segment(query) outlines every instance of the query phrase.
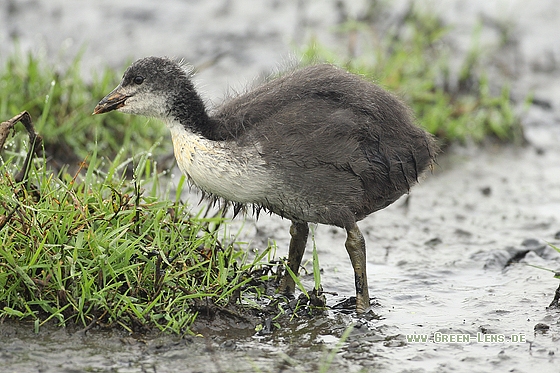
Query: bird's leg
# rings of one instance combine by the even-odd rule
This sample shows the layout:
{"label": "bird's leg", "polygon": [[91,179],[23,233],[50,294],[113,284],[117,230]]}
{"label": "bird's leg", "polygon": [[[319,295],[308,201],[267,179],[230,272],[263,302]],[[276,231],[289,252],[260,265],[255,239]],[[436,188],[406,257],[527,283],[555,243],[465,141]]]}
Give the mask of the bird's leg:
{"label": "bird's leg", "polygon": [[[288,265],[294,274],[298,275],[300,266],[304,252],[309,232],[308,224],[304,222],[292,222],[290,229],[291,238],[289,248],[288,261]],[[294,280],[286,270],[286,272],[283,277],[279,288],[279,292],[285,294],[293,294],[295,288],[295,284]]]}
{"label": "bird's leg", "polygon": [[366,252],[365,241],[357,225],[355,225],[347,230],[347,239],[345,245],[347,251],[350,257],[353,267],[355,275],[356,299],[356,307],[357,313],[363,313],[370,306],[366,267]]}

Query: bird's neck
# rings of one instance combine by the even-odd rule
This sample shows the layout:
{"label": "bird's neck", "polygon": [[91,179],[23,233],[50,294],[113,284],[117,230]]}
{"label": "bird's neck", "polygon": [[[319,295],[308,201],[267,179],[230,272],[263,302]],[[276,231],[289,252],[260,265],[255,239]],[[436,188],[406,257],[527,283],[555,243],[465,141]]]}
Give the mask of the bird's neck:
{"label": "bird's neck", "polygon": [[171,107],[171,116],[174,121],[179,122],[184,129],[212,141],[225,140],[219,135],[221,126],[218,121],[210,117],[206,109],[206,107],[202,99],[191,86],[184,92],[175,98]]}
{"label": "bird's neck", "polygon": [[240,134],[240,129],[245,127],[235,126],[234,123],[225,121],[221,118],[211,117],[208,113],[203,100],[194,89],[191,82],[184,84],[182,92],[175,97],[171,106],[171,120],[181,123],[185,130],[192,132],[205,138],[212,141],[217,141],[236,140]]}

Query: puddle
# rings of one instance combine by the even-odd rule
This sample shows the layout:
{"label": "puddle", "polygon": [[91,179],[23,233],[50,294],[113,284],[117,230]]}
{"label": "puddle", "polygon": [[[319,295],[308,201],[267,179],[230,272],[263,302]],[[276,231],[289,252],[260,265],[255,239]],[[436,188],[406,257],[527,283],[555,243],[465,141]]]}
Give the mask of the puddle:
{"label": "puddle", "polygon": [[[361,318],[332,311],[327,316],[293,320],[271,335],[258,336],[250,325],[241,330],[226,330],[184,339],[168,336],[147,336],[140,340],[115,331],[78,332],[46,327],[36,336],[30,326],[10,322],[0,324],[0,372],[165,372],[182,371],[205,372],[314,372],[324,370],[351,372],[387,371],[394,372],[430,372],[557,371],[560,333],[560,310],[546,310],[559,284],[552,274],[527,264],[560,270],[560,254],[545,246],[546,241],[560,245],[560,128],[559,124],[560,88],[557,67],[543,69],[547,56],[559,53],[540,36],[554,35],[560,16],[553,2],[543,0],[541,8],[514,1],[506,13],[519,23],[521,66],[513,91],[522,100],[530,90],[550,104],[550,108],[533,105],[523,115],[531,145],[525,148],[453,148],[441,158],[435,172],[413,189],[410,196],[360,222],[368,248],[370,295],[375,298],[374,317]],[[19,35],[22,48],[42,52],[55,61],[61,46],[66,45],[70,52],[87,40],[88,46],[83,58],[86,68],[123,65],[125,58],[153,54],[185,57],[196,65],[221,57],[197,76],[209,98],[221,97],[225,86],[242,84],[290,59],[290,41],[305,40],[306,34],[325,33],[336,21],[337,11],[316,1],[285,2],[264,1],[248,6],[246,0],[206,2],[196,1],[175,2],[168,0],[155,5],[148,1],[80,3],[70,5],[61,0],[5,3],[0,9],[5,26],[0,26],[0,57],[7,54],[13,35]],[[352,268],[344,247],[345,233],[337,228],[317,226],[314,235],[319,255],[324,290],[339,294],[326,297],[331,306],[354,293]],[[287,255],[289,221],[264,215],[258,220],[235,220],[231,233],[243,225],[242,238],[253,247],[266,247],[269,238],[276,239],[279,255]],[[479,12],[496,12],[484,0],[447,6],[445,18],[459,23],[457,41],[468,46],[473,20]],[[335,349],[345,329],[352,324],[355,328],[337,353]],[[313,286],[312,276],[302,276],[307,289]],[[413,342],[413,336],[430,338],[429,342]],[[451,342],[468,335],[469,341]],[[436,334],[443,342],[434,343]],[[272,19],[265,26],[261,19]]]}

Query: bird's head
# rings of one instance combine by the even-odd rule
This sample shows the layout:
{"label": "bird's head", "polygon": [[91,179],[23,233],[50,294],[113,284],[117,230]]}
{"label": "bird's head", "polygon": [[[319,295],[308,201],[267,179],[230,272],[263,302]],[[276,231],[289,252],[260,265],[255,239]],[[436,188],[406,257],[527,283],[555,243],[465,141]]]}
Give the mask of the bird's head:
{"label": "bird's head", "polygon": [[182,94],[181,90],[193,90],[188,71],[179,63],[167,58],[153,57],[147,57],[138,60],[127,68],[119,85],[99,102],[95,108],[93,114],[100,114],[115,110],[126,113],[165,119],[169,117],[175,96]]}

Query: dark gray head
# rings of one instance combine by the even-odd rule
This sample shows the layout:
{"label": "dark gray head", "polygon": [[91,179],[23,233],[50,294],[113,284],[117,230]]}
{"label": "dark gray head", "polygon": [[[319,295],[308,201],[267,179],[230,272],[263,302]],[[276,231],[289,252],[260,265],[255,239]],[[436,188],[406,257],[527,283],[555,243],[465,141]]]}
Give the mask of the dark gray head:
{"label": "dark gray head", "polygon": [[190,80],[190,72],[185,66],[168,58],[154,57],[146,57],[136,61],[126,70],[120,83],[114,90],[101,100],[94,110],[94,114],[98,114],[116,110],[127,113],[147,116],[165,120],[172,119],[178,120],[185,125],[184,121],[201,116],[201,111],[204,115],[204,107]]}

